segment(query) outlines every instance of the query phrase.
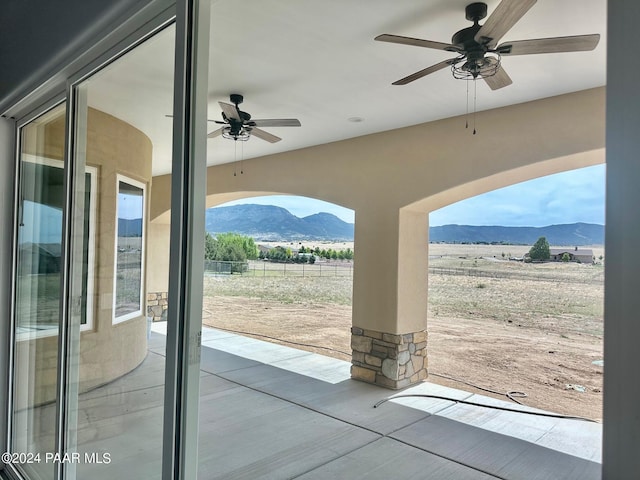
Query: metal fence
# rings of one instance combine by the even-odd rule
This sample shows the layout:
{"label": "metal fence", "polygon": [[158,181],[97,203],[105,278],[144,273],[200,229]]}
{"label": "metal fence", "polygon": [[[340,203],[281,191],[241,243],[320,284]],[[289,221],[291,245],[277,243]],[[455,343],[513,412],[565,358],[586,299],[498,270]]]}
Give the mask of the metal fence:
{"label": "metal fence", "polygon": [[313,264],[303,263],[279,263],[264,261],[232,262],[213,261],[205,261],[205,274],[212,275],[225,275],[236,274],[245,276],[266,277],[345,277],[352,278],[353,274],[353,264],[350,262],[317,262]]}
{"label": "metal fence", "polygon": [[591,278],[564,276],[560,276],[557,274],[550,274],[546,275],[533,273],[500,271],[494,270],[473,269],[469,268],[443,267],[429,267],[429,274],[450,275],[476,277],[508,279],[515,279],[539,281],[551,281],[569,283],[579,283],[600,284],[604,282],[604,272],[602,271],[595,276]]}
{"label": "metal fence", "polygon": [[[260,277],[342,277],[353,278],[353,262],[317,262],[313,264],[295,263],[279,263],[264,261],[230,262],[220,261],[205,261],[205,275],[236,275]],[[567,276],[560,277],[556,274],[543,275],[534,273],[512,272],[466,268],[455,268],[429,267],[429,274],[493,278],[507,278],[540,281],[555,281],[573,283],[589,283],[598,284],[603,283],[604,275],[603,271],[591,278],[578,278]]]}

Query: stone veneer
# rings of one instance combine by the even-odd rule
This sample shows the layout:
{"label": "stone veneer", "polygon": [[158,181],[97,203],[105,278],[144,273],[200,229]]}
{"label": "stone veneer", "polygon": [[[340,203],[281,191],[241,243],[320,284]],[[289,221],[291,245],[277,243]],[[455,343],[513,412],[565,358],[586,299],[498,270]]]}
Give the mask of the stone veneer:
{"label": "stone veneer", "polygon": [[351,372],[352,378],[363,381],[394,389],[399,389],[427,379],[427,359],[426,355],[427,337],[427,331],[403,334],[392,334],[352,327],[351,332],[352,361]]}
{"label": "stone veneer", "polygon": [[147,294],[147,316],[152,318],[154,322],[157,321],[166,320],[168,305],[167,299],[168,293],[166,292],[155,292]]}

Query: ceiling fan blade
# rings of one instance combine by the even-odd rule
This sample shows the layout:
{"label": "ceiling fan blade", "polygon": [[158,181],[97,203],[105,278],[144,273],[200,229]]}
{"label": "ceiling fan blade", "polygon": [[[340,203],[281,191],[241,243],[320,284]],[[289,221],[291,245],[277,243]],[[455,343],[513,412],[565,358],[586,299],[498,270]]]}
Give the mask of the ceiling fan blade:
{"label": "ceiling fan blade", "polygon": [[207,135],[207,138],[214,138],[219,136],[222,134],[223,128],[220,128],[211,132]]}
{"label": "ceiling fan blade", "polygon": [[507,86],[512,84],[512,80],[501,65],[493,76],[483,77],[485,81],[492,90],[496,90]]}
{"label": "ceiling fan blade", "polygon": [[255,136],[264,140],[271,143],[275,143],[281,140],[281,138],[271,134],[263,130],[255,127],[251,129],[251,135],[255,135]]}
{"label": "ceiling fan blade", "polygon": [[396,81],[391,84],[393,85],[405,85],[418,79],[447,67],[448,66],[456,62],[457,58],[453,58],[455,59],[450,59],[440,62],[408,76]]}
{"label": "ceiling fan blade", "polygon": [[374,40],[378,41],[422,47],[450,51],[460,51],[457,47],[451,44],[414,38],[388,34],[382,34],[377,36]]}
{"label": "ceiling fan blade", "polygon": [[522,17],[535,4],[537,0],[502,0],[476,34],[474,38],[476,42],[487,45],[491,47],[495,46],[498,42]]}
{"label": "ceiling fan blade", "polygon": [[249,122],[253,125],[260,127],[295,127],[299,127],[302,125],[298,119],[259,119],[253,120],[253,119]]}
{"label": "ceiling fan blade", "polygon": [[592,34],[590,35],[584,35],[525,40],[509,42],[506,42],[497,47],[497,51],[502,55],[518,55],[585,51],[594,50],[599,42],[600,34]]}
{"label": "ceiling fan blade", "polygon": [[238,121],[242,121],[237,108],[233,105],[226,103],[222,102],[218,102],[222,110],[227,118],[231,118]]}

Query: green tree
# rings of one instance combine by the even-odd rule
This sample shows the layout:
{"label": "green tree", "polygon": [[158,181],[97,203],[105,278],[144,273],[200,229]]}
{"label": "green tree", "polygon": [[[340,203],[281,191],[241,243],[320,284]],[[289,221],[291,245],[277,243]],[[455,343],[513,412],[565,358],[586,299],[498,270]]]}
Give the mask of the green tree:
{"label": "green tree", "polygon": [[562,262],[569,262],[570,260],[570,256],[566,251],[564,254],[563,252],[562,259],[561,257]]}
{"label": "green tree", "polygon": [[242,263],[242,265],[238,264],[232,266],[232,272],[239,272],[244,271],[247,259],[258,259],[258,251],[253,238],[233,233],[223,233],[217,234],[214,238],[211,234],[207,233],[205,239],[205,260],[237,262]]}
{"label": "green tree", "polygon": [[529,257],[533,260],[540,260],[538,261],[547,260],[550,258],[550,249],[549,244],[545,237],[540,237],[535,243],[532,247],[529,252]]}
{"label": "green tree", "polygon": [[[221,252],[229,251],[230,252],[234,252],[241,249],[244,252],[243,261],[249,259],[258,259],[258,250],[253,239],[253,238],[235,233],[218,233],[215,238]],[[225,258],[214,258],[217,260],[230,260]],[[218,256],[224,256],[224,253],[219,253]],[[235,252],[233,255],[236,256]]]}
{"label": "green tree", "polygon": [[268,259],[274,262],[287,262],[291,261],[292,256],[291,254],[291,250],[287,248],[280,246],[276,246],[270,250],[267,254]]}

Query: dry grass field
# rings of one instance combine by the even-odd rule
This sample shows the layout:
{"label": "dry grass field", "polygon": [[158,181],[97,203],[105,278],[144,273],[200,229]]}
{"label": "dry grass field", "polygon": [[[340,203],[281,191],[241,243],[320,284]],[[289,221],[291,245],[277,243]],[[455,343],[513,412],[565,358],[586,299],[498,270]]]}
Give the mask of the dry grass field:
{"label": "dry grass field", "polygon": [[[510,256],[522,256],[529,246],[430,245],[429,309],[428,320],[430,381],[501,398],[507,391],[521,391],[527,394],[521,403],[561,413],[600,419],[602,406],[602,350],[603,310],[603,266],[571,263],[528,264],[505,260]],[[206,276],[205,284],[204,324],[224,328],[346,360],[350,360],[351,277],[347,275],[312,276],[307,269],[306,277],[297,274],[260,276]],[[596,258],[605,253],[601,248],[593,248]],[[354,246],[337,244],[330,248],[345,248]],[[492,394],[471,385],[496,391]],[[331,271],[329,265],[324,265],[325,272]]]}

